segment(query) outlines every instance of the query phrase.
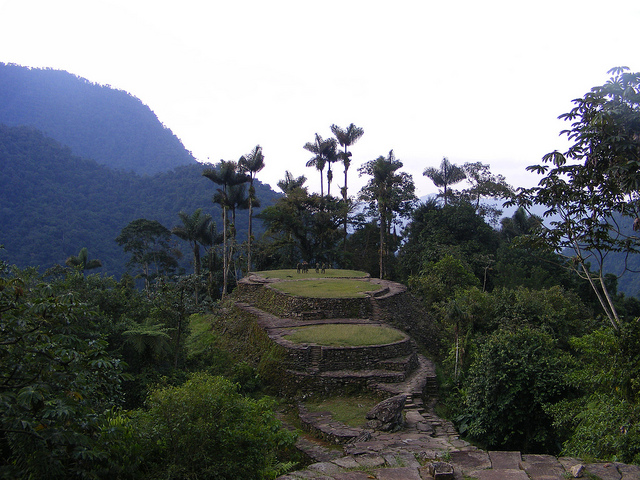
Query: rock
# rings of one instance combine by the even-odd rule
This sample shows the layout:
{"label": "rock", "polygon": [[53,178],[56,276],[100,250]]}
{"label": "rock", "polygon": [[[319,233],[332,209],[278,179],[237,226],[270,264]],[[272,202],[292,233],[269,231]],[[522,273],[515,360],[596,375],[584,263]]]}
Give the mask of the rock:
{"label": "rock", "polygon": [[434,480],[454,480],[454,469],[452,465],[448,463],[444,462],[433,462],[429,464],[429,472]]}
{"label": "rock", "polygon": [[402,427],[404,423],[402,412],[407,397],[404,393],[387,399],[381,402],[375,406],[367,413],[366,417],[368,421],[367,426],[375,430],[384,431],[391,431],[396,430]]}
{"label": "rock", "polygon": [[583,472],[585,468],[583,464],[578,464],[571,467],[570,472],[572,474],[573,478],[580,478],[583,476]]}

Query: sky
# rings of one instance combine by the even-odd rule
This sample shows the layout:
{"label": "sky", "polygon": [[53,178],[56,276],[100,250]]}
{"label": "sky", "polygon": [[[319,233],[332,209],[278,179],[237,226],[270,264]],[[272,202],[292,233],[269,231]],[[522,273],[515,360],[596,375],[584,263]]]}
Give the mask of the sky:
{"label": "sky", "polygon": [[[165,126],[171,129],[200,162],[234,160],[261,144],[267,165],[257,178],[275,187],[287,169],[295,176],[305,175],[311,191],[319,191],[319,172],[304,165],[313,156],[302,147],[316,135],[331,136],[330,125],[348,126],[351,122],[364,129],[364,135],[353,147],[348,191],[353,195],[368,180],[357,176],[357,167],[392,150],[414,180],[418,197],[438,191],[422,173],[426,167],[438,166],[444,156],[454,163],[483,162],[517,188],[537,185],[539,176],[526,172],[525,167],[539,163],[544,154],[569,146],[560,131],[569,126],[557,117],[571,109],[573,100],[608,80],[607,70],[622,65],[640,71],[638,40],[640,4],[637,0],[549,0],[526,1],[504,0],[384,0],[224,0],[0,0],[0,62],[64,70],[89,80],[129,92],[151,108]],[[336,195],[344,182],[341,165],[335,164],[332,191]]]}

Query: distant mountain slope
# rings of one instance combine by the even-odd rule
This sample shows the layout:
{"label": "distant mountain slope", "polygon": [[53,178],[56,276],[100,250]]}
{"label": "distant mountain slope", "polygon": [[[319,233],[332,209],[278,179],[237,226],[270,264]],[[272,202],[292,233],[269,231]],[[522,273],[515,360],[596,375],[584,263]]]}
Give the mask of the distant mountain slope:
{"label": "distant mountain slope", "polygon": [[[101,260],[103,264],[102,273],[119,276],[125,271],[125,263],[128,258],[114,239],[130,221],[141,218],[158,221],[168,228],[179,224],[178,212],[182,210],[191,213],[199,208],[212,215],[221,232],[221,208],[211,201],[217,185],[201,175],[205,167],[200,164],[179,167],[170,172],[147,176],[113,170],[95,162],[72,155],[71,150],[30,127],[8,127],[0,124],[0,245],[4,243],[5,251],[0,250],[0,258],[21,267],[36,266],[46,268],[55,264],[62,264],[71,255],[77,255],[82,247],[87,247],[90,257]],[[256,181],[257,195],[263,207],[271,205],[279,195],[268,186]],[[238,211],[237,228],[239,241],[245,240],[248,223],[248,211]],[[185,264],[190,259],[188,245],[176,238],[185,256]],[[261,234],[261,224],[256,221],[256,236]]]}
{"label": "distant mountain slope", "polygon": [[96,84],[67,72],[49,69],[35,69],[9,64],[0,63],[0,123],[11,126],[25,125],[34,127],[64,145],[68,145],[74,154],[120,170],[149,174],[170,170],[178,166],[197,163],[176,136],[160,122],[154,113],[138,99],[123,91]]}

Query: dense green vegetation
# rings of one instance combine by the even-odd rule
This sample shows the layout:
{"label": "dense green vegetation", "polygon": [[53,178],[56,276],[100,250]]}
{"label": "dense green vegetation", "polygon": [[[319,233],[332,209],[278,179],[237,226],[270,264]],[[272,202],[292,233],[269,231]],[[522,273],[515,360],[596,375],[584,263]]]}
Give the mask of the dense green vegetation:
{"label": "dense green vegetation", "polygon": [[195,160],[173,133],[161,123],[153,112],[138,99],[123,91],[96,84],[64,71],[29,68],[13,64],[0,64],[0,123],[9,126],[29,126],[43,132],[48,136],[69,147],[75,156],[94,160],[113,169],[141,174],[153,174],[170,170],[179,166],[195,164]]}
{"label": "dense green vegetation", "polygon": [[[296,179],[286,172],[280,185],[284,193],[259,213],[266,232],[255,233],[250,262],[241,235],[239,211],[247,198],[262,202],[258,180],[254,197],[241,194],[251,161],[259,151],[208,169],[191,165],[146,178],[114,171],[71,155],[70,151],[28,127],[0,127],[2,240],[6,247],[0,267],[0,476],[15,478],[99,478],[237,478],[272,478],[292,466],[292,436],[278,427],[269,393],[283,393],[283,352],[252,319],[237,310],[223,293],[232,292],[236,276],[247,270],[289,269],[301,261],[364,270],[370,274],[406,283],[427,314],[412,320],[412,339],[438,363],[442,412],[456,422],[461,433],[486,448],[592,457],[605,460],[640,463],[640,301],[617,292],[617,277],[605,270],[610,253],[626,256],[637,253],[640,140],[640,76],[617,68],[610,81],[586,94],[564,118],[573,122],[568,134],[575,143],[566,153],[552,152],[534,169],[544,176],[539,188],[514,190],[484,165],[443,163],[424,172],[442,191],[439,198],[417,203],[412,179],[392,152],[366,163],[359,171],[369,179],[357,197],[331,196],[332,165],[341,160],[348,174],[347,142],[320,138],[304,147],[315,155],[308,163],[327,179],[327,192],[308,193],[303,176]],[[133,275],[144,279],[144,289],[129,275],[107,276],[112,256],[88,232],[99,236],[114,250],[121,249]],[[494,198],[507,198],[520,208],[511,216],[497,221]],[[542,204],[555,216],[546,222],[526,210]],[[188,249],[182,264],[172,242],[180,239]],[[363,211],[355,214],[356,198],[367,204]],[[466,179],[471,187],[458,191],[452,188]],[[636,229],[617,228],[635,221]]]}
{"label": "dense green vegetation", "polygon": [[[182,210],[190,214],[199,208],[210,214],[217,225],[217,231],[222,231],[221,208],[211,201],[216,188],[202,175],[205,166],[197,164],[177,168],[172,171],[143,177],[135,174],[116,171],[91,161],[79,158],[55,141],[28,127],[0,126],[0,242],[6,246],[0,257],[20,267],[35,266],[46,268],[60,264],[86,246],[91,257],[101,261],[103,274],[121,276],[126,270],[127,256],[115,241],[121,230],[134,220],[145,218],[159,222],[168,229],[181,224],[179,214]],[[264,207],[270,205],[278,196],[269,187],[255,180],[255,189]],[[238,210],[236,224],[239,240],[245,241],[248,228],[247,210]],[[188,268],[192,258],[188,242],[173,236],[173,246],[184,251],[183,267]],[[254,228],[258,234],[262,231],[258,223]]]}

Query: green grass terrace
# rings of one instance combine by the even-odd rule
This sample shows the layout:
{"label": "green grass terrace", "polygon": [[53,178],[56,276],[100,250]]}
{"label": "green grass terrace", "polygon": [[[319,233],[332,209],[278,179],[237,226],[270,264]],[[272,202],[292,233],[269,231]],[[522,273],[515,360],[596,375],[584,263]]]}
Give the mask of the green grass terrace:
{"label": "green grass terrace", "polygon": [[294,343],[302,344],[304,343],[325,346],[350,347],[363,346],[384,345],[396,342],[406,338],[404,334],[394,328],[372,325],[350,324],[325,324],[323,325],[315,325],[295,328],[291,334],[285,336],[284,338]]}
{"label": "green grass terrace", "polygon": [[297,269],[290,269],[274,270],[254,272],[253,273],[267,279],[280,279],[285,280],[319,278],[366,278],[370,275],[365,272],[353,270],[341,269],[326,269],[324,273],[316,273],[315,268],[309,268],[308,273],[297,273]]}

